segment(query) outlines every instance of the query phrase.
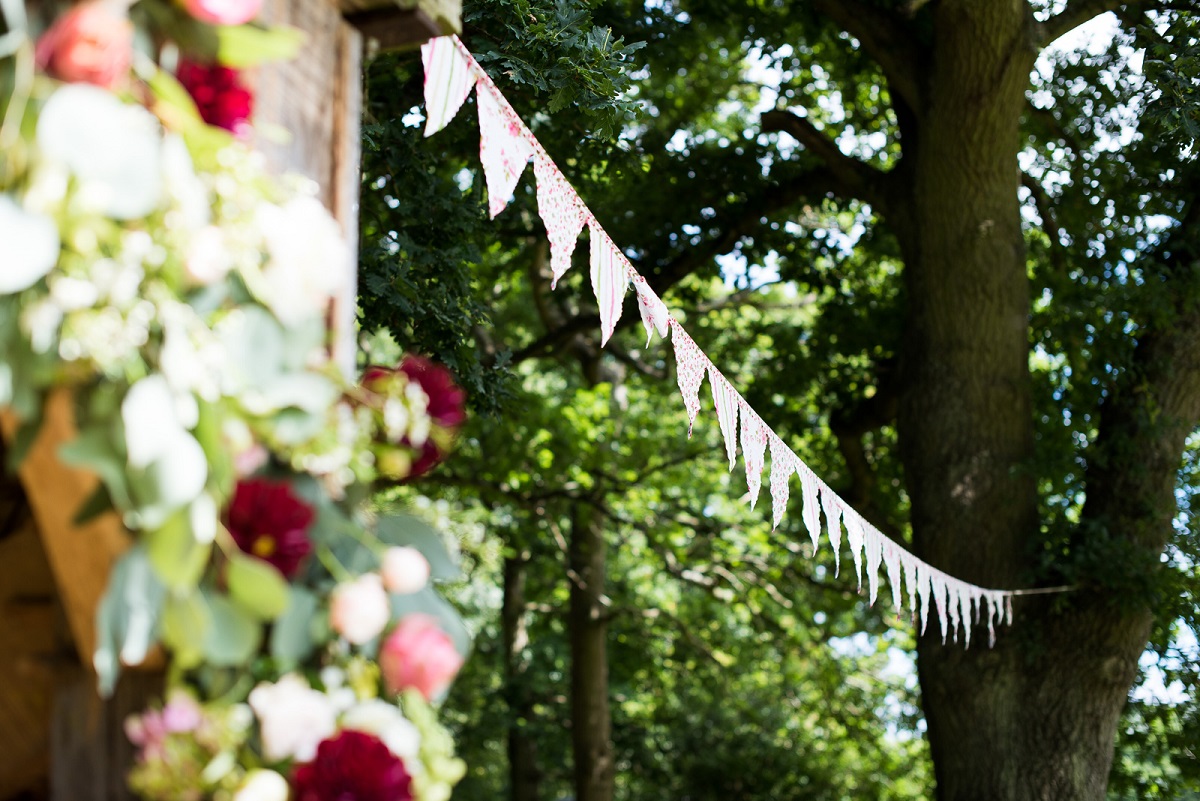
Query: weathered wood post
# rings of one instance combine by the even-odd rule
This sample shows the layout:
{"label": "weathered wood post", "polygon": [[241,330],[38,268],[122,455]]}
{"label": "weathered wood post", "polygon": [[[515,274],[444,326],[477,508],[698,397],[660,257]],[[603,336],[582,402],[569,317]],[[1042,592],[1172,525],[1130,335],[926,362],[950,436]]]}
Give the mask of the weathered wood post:
{"label": "weathered wood post", "polygon": [[[95,612],[112,565],[132,541],[115,514],[104,515],[81,527],[73,524],[74,515],[96,486],[95,476],[60,464],[56,456],[59,445],[72,437],[70,398],[64,391],[51,399],[42,429],[20,468],[19,481],[0,471],[0,800],[52,798],[56,801],[113,801],[130,798],[123,779],[134,753],[121,731],[125,716],[142,709],[161,687],[160,665],[126,673],[112,698],[103,701],[97,694],[90,660],[96,644]],[[460,0],[267,0],[261,20],[300,28],[308,37],[299,59],[262,67],[252,76],[256,97],[255,122],[288,130],[292,137],[284,143],[259,143],[273,169],[300,172],[320,184],[320,198],[338,219],[349,242],[356,242],[363,48],[389,49],[412,46],[459,28]],[[338,351],[344,364],[353,365],[355,284],[350,274],[332,312]],[[3,417],[0,458],[18,434],[16,419]]]}

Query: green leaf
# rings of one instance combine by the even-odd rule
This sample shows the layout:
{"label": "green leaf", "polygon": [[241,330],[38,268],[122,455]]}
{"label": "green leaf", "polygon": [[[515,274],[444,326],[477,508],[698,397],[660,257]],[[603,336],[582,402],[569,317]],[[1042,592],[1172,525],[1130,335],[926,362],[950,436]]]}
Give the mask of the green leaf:
{"label": "green leaf", "polygon": [[101,482],[77,510],[72,520],[73,525],[81,527],[114,508],[111,496],[106,486]]}
{"label": "green leaf", "polygon": [[161,629],[162,642],[172,651],[172,658],[177,667],[184,669],[195,667],[202,663],[204,656],[203,646],[212,624],[211,615],[203,597],[200,593],[193,593],[189,595],[169,598],[163,611]]}
{"label": "green leaf", "polygon": [[115,505],[127,509],[133,506],[128,481],[125,456],[115,444],[111,430],[101,427],[91,427],[80,432],[76,438],[60,446],[58,456],[64,463],[90,470],[98,476],[107,488]]}
{"label": "green leaf", "polygon": [[253,24],[237,26],[218,26],[215,30],[217,38],[217,60],[224,66],[236,69],[244,69],[269,61],[289,60],[295,57],[307,36],[298,29],[283,27],[264,28]]}
{"label": "green leaf", "polygon": [[148,557],[156,573],[168,588],[177,593],[188,592],[197,586],[207,564],[211,550],[211,543],[201,543],[196,541],[187,510],[182,510],[172,515],[158,528],[147,531],[144,536]]}
{"label": "green leaf", "polygon": [[143,78],[157,100],[154,110],[168,125],[171,129],[184,130],[205,124],[192,97],[177,79],[166,71],[156,67]]}
{"label": "green leaf", "polygon": [[380,518],[376,525],[376,534],[381,541],[389,545],[400,545],[412,546],[421,552],[431,564],[431,578],[442,580],[457,578],[461,572],[458,564],[457,555],[449,550],[442,534],[421,519],[406,514],[399,513]]}
{"label": "green leaf", "polygon": [[275,567],[260,559],[239,553],[231,556],[226,574],[226,579],[231,598],[245,611],[261,620],[273,620],[283,614],[289,605],[289,586],[285,578]]}
{"label": "green leaf", "polygon": [[315,646],[312,623],[316,615],[319,603],[318,598],[310,591],[300,587],[292,587],[287,608],[272,627],[269,644],[271,656],[280,662],[284,669],[303,661],[311,654]]}
{"label": "green leaf", "polygon": [[122,664],[138,664],[144,660],[157,635],[160,611],[165,597],[165,589],[157,577],[144,547],[139,544],[127,551],[115,564],[110,574],[108,584],[96,611],[97,646],[93,659],[101,695],[106,697],[112,693]]}
{"label": "green leaf", "polygon": [[262,641],[262,625],[250,615],[225,596],[205,593],[205,597],[211,617],[212,625],[205,638],[203,648],[206,662],[218,667],[231,667],[245,665],[254,655]]}

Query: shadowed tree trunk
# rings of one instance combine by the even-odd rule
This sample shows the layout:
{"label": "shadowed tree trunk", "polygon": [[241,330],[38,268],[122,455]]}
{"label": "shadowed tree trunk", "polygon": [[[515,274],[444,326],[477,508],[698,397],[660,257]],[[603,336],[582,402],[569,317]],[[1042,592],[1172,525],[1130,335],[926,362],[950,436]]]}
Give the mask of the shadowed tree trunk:
{"label": "shadowed tree trunk", "polygon": [[540,801],[540,772],[537,766],[535,740],[528,734],[528,725],[533,715],[530,686],[523,653],[529,642],[525,622],[525,584],[529,553],[524,552],[514,557],[506,558],[504,564],[503,602],[501,616],[505,665],[506,698],[509,711],[507,748],[509,763],[511,801]]}

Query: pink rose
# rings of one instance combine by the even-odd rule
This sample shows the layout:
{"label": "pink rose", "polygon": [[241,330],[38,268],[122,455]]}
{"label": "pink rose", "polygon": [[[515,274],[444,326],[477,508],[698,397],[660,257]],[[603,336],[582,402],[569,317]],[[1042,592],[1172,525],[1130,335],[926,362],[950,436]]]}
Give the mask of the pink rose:
{"label": "pink rose", "polygon": [[404,546],[388,548],[383,557],[381,570],[384,586],[390,592],[401,595],[416,593],[425,587],[430,576],[431,568],[427,558],[415,547]]}
{"label": "pink rose", "polygon": [[335,587],[331,596],[330,621],[333,630],[353,644],[362,645],[379,635],[388,623],[391,613],[389,601],[380,576],[372,573],[363,575],[352,581],[342,583]]}
{"label": "pink rose", "polygon": [[132,59],[133,27],[127,18],[102,2],[87,2],[71,9],[61,16],[37,41],[35,52],[37,65],[51,76],[63,81],[88,83],[110,90],[129,73]]}
{"label": "pink rose", "polygon": [[416,613],[406,616],[385,640],[380,649],[379,662],[386,687],[393,694],[412,686],[429,700],[440,694],[447,688],[462,665],[463,659],[446,633],[442,631],[435,619],[426,615]]}
{"label": "pink rose", "polygon": [[183,5],[187,12],[195,18],[203,22],[216,25],[241,25],[255,18],[261,9],[263,0],[183,0]]}

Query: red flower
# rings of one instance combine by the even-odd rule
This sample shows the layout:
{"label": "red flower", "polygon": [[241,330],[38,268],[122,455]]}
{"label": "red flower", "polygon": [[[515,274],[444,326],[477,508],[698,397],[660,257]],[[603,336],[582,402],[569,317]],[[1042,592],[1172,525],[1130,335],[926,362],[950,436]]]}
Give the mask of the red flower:
{"label": "red flower", "polygon": [[179,64],[176,76],[192,97],[203,120],[209,124],[240,135],[246,130],[253,106],[253,94],[241,83],[239,71],[217,65],[204,65],[184,59]]}
{"label": "red flower", "polygon": [[315,760],[298,766],[291,777],[296,801],[412,801],[411,778],[400,759],[376,736],[353,730],[345,730],[319,744]]}
{"label": "red flower", "polygon": [[293,578],[312,548],[307,532],[314,519],[314,510],[293,494],[287,482],[259,478],[241,481],[237,485],[227,513],[228,528],[238,546],[245,552],[264,560],[275,567],[287,578]]}
{"label": "red flower", "polygon": [[408,354],[395,369],[376,366],[367,367],[362,379],[363,388],[375,393],[386,395],[391,385],[390,378],[402,374],[407,380],[417,382],[428,398],[426,411],[433,424],[433,430],[420,446],[416,446],[406,437],[401,444],[417,451],[407,472],[407,478],[419,476],[443,460],[450,450],[455,433],[465,420],[465,393],[457,384],[447,368],[424,357]]}

